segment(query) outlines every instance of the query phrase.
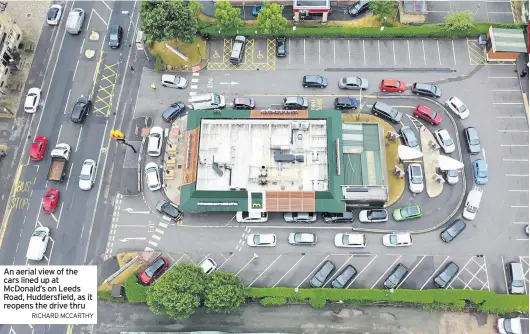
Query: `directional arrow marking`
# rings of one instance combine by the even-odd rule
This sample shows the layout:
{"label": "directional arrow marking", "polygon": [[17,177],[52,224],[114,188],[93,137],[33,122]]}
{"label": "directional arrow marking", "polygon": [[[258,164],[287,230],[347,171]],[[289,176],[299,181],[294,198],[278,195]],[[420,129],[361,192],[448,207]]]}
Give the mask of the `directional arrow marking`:
{"label": "directional arrow marking", "polygon": [[220,84],[225,85],[236,85],[240,83],[235,82],[220,82]]}
{"label": "directional arrow marking", "polygon": [[118,240],[121,242],[126,242],[132,240],[146,240],[146,238],[144,237],[132,237],[130,238],[123,238]]}
{"label": "directional arrow marking", "polygon": [[149,211],[135,211],[135,210],[131,208],[127,208],[123,210],[129,213],[148,214],[152,213]]}

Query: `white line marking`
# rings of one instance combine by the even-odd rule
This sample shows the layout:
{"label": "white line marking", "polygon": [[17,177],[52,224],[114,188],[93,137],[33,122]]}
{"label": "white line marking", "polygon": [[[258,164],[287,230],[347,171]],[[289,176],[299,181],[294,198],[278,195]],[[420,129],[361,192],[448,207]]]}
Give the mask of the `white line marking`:
{"label": "white line marking", "polygon": [[255,258],[253,257],[239,270],[236,274],[237,277],[243,269],[244,270],[251,262],[255,260]]}
{"label": "white line marking", "polygon": [[334,65],[336,62],[336,41],[334,38],[333,43],[333,55]]}
{"label": "white line marking", "polygon": [[394,40],[392,41],[393,47],[393,55],[394,65],[396,65],[396,59],[395,46],[395,42]]}
{"label": "white line marking", "polygon": [[145,247],[144,251],[148,252],[152,252],[155,250],[149,247]]}
{"label": "white line marking", "polygon": [[393,268],[396,263],[401,257],[401,254],[389,267],[379,278],[371,287],[370,289],[373,289],[377,284],[387,273],[389,271]]}
{"label": "white line marking", "polygon": [[527,177],[530,175],[526,174],[505,174],[505,176],[512,177]]}
{"label": "white line marking", "polygon": [[75,149],[75,152],[77,152],[80,141],[83,128],[82,126],[81,126],[78,138]]}
{"label": "white line marking", "polygon": [[156,247],[157,247],[158,243],[151,241],[148,242],[148,243],[153,246]]}
{"label": "white line marking", "polygon": [[447,256],[444,260],[440,265],[426,281],[422,286],[420,289],[421,290],[432,280],[435,275],[441,268],[446,262],[449,258],[451,256]]}
{"label": "white line marking", "polygon": [[[523,241],[528,242],[529,241],[528,237],[527,239],[516,239],[516,241]],[[526,295],[526,292],[525,293]]]}
{"label": "white line marking", "polygon": [[521,102],[495,102],[491,104],[495,105],[523,105],[523,103]]}
{"label": "white line marking", "polygon": [[347,40],[348,50],[348,63],[351,64],[351,55],[350,44],[350,40]]}
{"label": "white line marking", "polygon": [[319,65],[321,62],[321,51],[320,38],[318,41],[318,49],[319,53],[318,55]]}
{"label": "white line marking", "polygon": [[529,208],[529,206],[525,206],[521,205],[520,206],[516,205],[509,206],[512,208]]}
{"label": "white line marking", "polygon": [[192,85],[191,84],[190,89],[197,89],[198,87],[198,85]]}
{"label": "white line marking", "polygon": [[378,39],[377,43],[378,41],[377,46],[378,44],[378,54],[379,64],[381,64],[381,60],[380,47],[380,42]]}
{"label": "white line marking", "polygon": [[488,79],[519,79],[519,77],[515,76],[510,77],[506,77],[492,76],[493,77],[488,77]]}
{"label": "white line marking", "polygon": [[196,76],[196,77],[200,75],[200,73],[199,72],[196,72],[192,73],[192,76]]}
{"label": "white line marking", "polygon": [[233,253],[226,259],[225,260],[220,266],[218,266],[217,270],[219,270],[229,259],[233,257],[234,254]]}
{"label": "white line marking", "polygon": [[305,256],[306,255],[302,255],[302,256],[287,272],[272,286],[273,288],[277,286],[286,275],[298,265],[298,263],[302,261],[302,260]]}
{"label": "white line marking", "polygon": [[499,146],[504,147],[527,147],[530,145],[526,144],[502,144]]}
{"label": "white line marking", "polygon": [[101,2],[110,10],[112,9],[107,5],[105,1],[102,0]]}
{"label": "white line marking", "polygon": [[70,178],[71,180],[71,174],[73,169],[74,163],[72,162],[70,166],[70,169],[68,178],[66,186],[66,190],[68,189]]}
{"label": "white line marking", "polygon": [[498,132],[507,133],[527,133],[530,131],[526,130],[498,130]]}
{"label": "white line marking", "polygon": [[454,61],[454,65],[458,64],[456,62],[456,55],[454,45],[454,40],[451,40],[453,53]]}
{"label": "white line marking", "polygon": [[303,42],[304,40],[303,47],[303,52],[304,60],[304,64],[306,64],[306,53],[305,51],[306,47],[305,49],[306,44],[306,40],[304,38]]}
{"label": "white line marking", "polygon": [[525,190],[519,189],[516,190],[516,189],[512,190],[508,190],[508,192],[529,192],[529,190]]}
{"label": "white line marking", "polygon": [[530,223],[526,222],[513,222],[513,224],[519,224],[526,225]]}
{"label": "white line marking", "polygon": [[92,9],[93,13],[95,13],[101,20],[106,26],[108,29],[108,23],[100,16],[96,10]]}
{"label": "white line marking", "polygon": [[497,116],[494,118],[501,119],[526,119],[526,117],[524,116]]}
{"label": "white line marking", "polygon": [[408,57],[409,59],[409,65],[412,65],[411,61],[410,46],[409,40],[407,40]]}
{"label": "white line marking", "polygon": [[365,46],[365,42],[363,39],[363,52],[364,64],[366,64],[366,57]]}
{"label": "white line marking", "polygon": [[426,59],[425,48],[424,44],[424,40],[422,40],[423,55],[424,59],[424,65],[427,65]]}
{"label": "white line marking", "polygon": [[155,233],[163,234],[166,232],[164,231],[159,229],[155,229]]}
{"label": "white line marking", "polygon": [[192,83],[198,83],[199,81],[199,79],[197,78],[192,78]]}
{"label": "white line marking", "polygon": [[489,91],[494,92],[521,92],[521,90],[519,89],[492,89]]}
{"label": "white line marking", "polygon": [[60,142],[60,136],[62,129],[62,124],[61,124],[59,129],[57,142],[56,144],[57,146]]}
{"label": "white line marking", "polygon": [[367,269],[370,265],[378,256],[379,255],[375,255],[372,259],[354,278],[346,287],[347,288],[349,288],[358,277]]}
{"label": "white line marking", "polygon": [[72,81],[75,81],[75,77],[78,67],[79,63],[79,59],[78,58],[76,65],[73,76],[72,79],[73,77]]}
{"label": "white line marking", "polygon": [[281,258],[282,254],[281,254],[262,272],[246,287],[249,288],[265,273],[277,260]]}
{"label": "white line marking", "polygon": [[427,256],[423,256],[419,262],[409,271],[404,279],[396,286],[395,290],[397,290],[408,278],[412,273],[421,263],[425,258]]}
{"label": "white line marking", "polygon": [[195,92],[189,92],[189,96],[194,96],[198,93]]}
{"label": "white line marking", "polygon": [[158,225],[164,228],[167,228],[168,226],[168,224],[161,222],[159,222]]}
{"label": "white line marking", "polygon": [[306,282],[308,278],[312,275],[313,275],[314,272],[321,267],[321,266],[326,260],[330,255],[328,254],[319,264],[318,266],[309,273],[309,275],[307,275],[297,287],[298,288],[305,282]]}
{"label": "white line marking", "polygon": [[440,50],[439,45],[439,40],[437,40],[437,47],[439,59],[439,65],[442,65]]}

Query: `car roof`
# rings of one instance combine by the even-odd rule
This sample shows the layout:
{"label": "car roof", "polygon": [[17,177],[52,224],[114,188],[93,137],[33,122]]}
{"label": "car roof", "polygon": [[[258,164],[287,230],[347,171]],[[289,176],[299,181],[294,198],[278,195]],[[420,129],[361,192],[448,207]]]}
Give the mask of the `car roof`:
{"label": "car roof", "polygon": [[430,84],[422,83],[415,83],[416,88],[430,90],[434,88],[434,85]]}
{"label": "car roof", "polygon": [[443,138],[446,139],[450,138],[450,136],[447,130],[445,129],[441,129],[436,132]]}
{"label": "car roof", "polygon": [[431,113],[432,111],[432,109],[424,105],[421,104],[417,106],[417,109],[422,112],[427,113]]}
{"label": "car roof", "polygon": [[406,242],[410,242],[411,240],[411,235],[408,233],[397,233],[393,235],[396,235],[397,239],[398,242],[401,243]]}
{"label": "car roof", "polygon": [[86,160],[83,164],[82,168],[81,173],[86,174],[90,173],[90,171],[93,165],[91,162],[89,163],[88,164]]}
{"label": "car roof", "polygon": [[234,103],[249,103],[251,102],[251,98],[247,97],[237,97],[234,99]]}
{"label": "car roof", "polygon": [[258,234],[260,238],[260,242],[263,243],[273,243],[275,239],[275,235],[273,234]]}
{"label": "car roof", "polygon": [[152,134],[163,134],[163,130],[164,131],[162,127],[155,126],[151,128],[149,133]]}
{"label": "car roof", "polygon": [[302,242],[311,242],[315,240],[315,236],[313,233],[307,232],[296,232],[295,234],[299,235]]}
{"label": "car roof", "polygon": [[454,96],[449,99],[453,104],[454,104],[458,106],[464,105],[463,104],[463,103],[458,97]]}
{"label": "car roof", "polygon": [[478,137],[478,133],[476,129],[473,127],[469,127],[467,128],[466,129],[466,130],[468,133],[470,137]]}
{"label": "car roof", "polygon": [[365,237],[363,234],[355,233],[347,233],[350,245],[351,244],[360,244],[364,243]]}
{"label": "car roof", "polygon": [[390,85],[397,86],[399,81],[395,79],[383,79],[384,84],[386,85]]}

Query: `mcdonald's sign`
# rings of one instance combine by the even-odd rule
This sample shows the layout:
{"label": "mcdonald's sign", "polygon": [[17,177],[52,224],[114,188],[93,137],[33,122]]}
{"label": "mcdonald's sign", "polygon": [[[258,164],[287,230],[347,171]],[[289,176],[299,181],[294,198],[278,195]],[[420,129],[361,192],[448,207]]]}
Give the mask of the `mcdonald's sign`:
{"label": "mcdonald's sign", "polygon": [[255,203],[257,202],[253,203],[252,202],[252,207],[255,208],[261,208],[262,206],[262,204],[260,203]]}
{"label": "mcdonald's sign", "polygon": [[115,139],[116,140],[120,139],[124,139],[124,133],[119,130],[112,130],[111,129],[110,134],[111,139]]}

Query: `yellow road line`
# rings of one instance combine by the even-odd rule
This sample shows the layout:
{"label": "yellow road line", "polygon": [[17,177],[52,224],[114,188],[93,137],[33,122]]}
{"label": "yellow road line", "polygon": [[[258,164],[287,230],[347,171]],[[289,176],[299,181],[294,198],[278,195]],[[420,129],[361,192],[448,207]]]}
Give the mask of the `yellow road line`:
{"label": "yellow road line", "polygon": [[66,334],[71,334],[73,329],[73,325],[68,325],[67,328]]}
{"label": "yellow road line", "polygon": [[23,167],[26,167],[23,165],[19,165],[16,176],[15,177],[13,185],[14,186],[13,195],[9,197],[8,202],[9,210],[8,208],[7,213],[4,217],[0,233],[0,246],[1,246],[10,220],[9,220],[11,213],[12,209],[9,200],[15,196],[17,192],[16,189],[16,184],[18,184],[22,170]]}

